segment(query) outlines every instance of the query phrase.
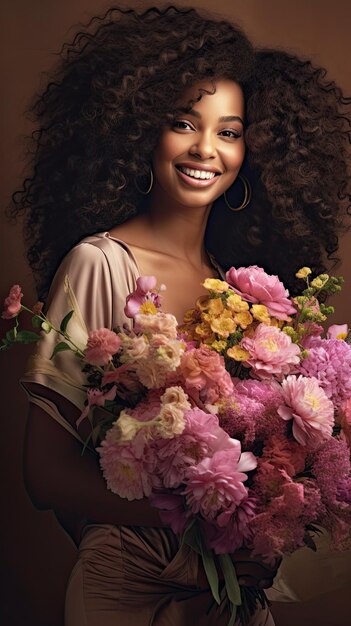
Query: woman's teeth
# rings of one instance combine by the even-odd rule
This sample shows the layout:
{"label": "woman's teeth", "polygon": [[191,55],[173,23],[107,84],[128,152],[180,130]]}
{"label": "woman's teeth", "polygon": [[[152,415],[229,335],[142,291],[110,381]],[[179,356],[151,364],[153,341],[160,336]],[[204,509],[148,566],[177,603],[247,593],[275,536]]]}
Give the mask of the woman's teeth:
{"label": "woman's teeth", "polygon": [[208,179],[208,180],[212,179],[216,175],[215,172],[210,172],[202,170],[198,170],[190,169],[186,167],[179,166],[179,170],[181,171],[188,176],[199,179]]}

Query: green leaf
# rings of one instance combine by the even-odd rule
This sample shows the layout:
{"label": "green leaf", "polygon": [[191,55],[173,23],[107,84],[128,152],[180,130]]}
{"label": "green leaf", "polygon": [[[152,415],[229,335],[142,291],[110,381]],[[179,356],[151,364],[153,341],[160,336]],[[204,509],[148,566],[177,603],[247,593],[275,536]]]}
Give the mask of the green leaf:
{"label": "green leaf", "polygon": [[213,552],[208,549],[200,537],[201,554],[205,571],[209,584],[212,594],[214,598],[218,605],[221,603],[219,593],[219,581],[218,574],[215,563],[214,558]]}
{"label": "green leaf", "polygon": [[60,328],[61,332],[65,333],[66,331],[67,326],[74,312],[72,309],[63,319],[60,325]]}
{"label": "green leaf", "polygon": [[235,568],[229,554],[219,554],[218,557],[223,573],[228,597],[231,602],[235,607],[241,605],[241,597],[240,588],[237,579]]}
{"label": "green leaf", "polygon": [[20,343],[27,344],[37,342],[41,339],[40,335],[31,331],[23,330],[19,331],[18,331],[15,339],[16,343]]}
{"label": "green leaf", "polygon": [[59,352],[67,350],[71,350],[71,348],[67,343],[63,342],[59,342],[55,347],[52,354],[50,358],[51,359]]}
{"label": "green leaf", "polygon": [[218,574],[214,560],[213,551],[208,549],[204,543],[201,536],[201,532],[198,527],[195,519],[187,528],[183,536],[183,543],[188,545],[197,553],[201,555],[205,571],[213,597],[219,606],[221,602],[219,594],[219,583]]}
{"label": "green leaf", "polygon": [[7,331],[5,336],[8,343],[13,343],[15,340],[16,333],[14,328],[8,331]]}
{"label": "green leaf", "polygon": [[32,318],[32,326],[35,328],[41,328],[42,323],[43,321],[38,315],[34,315]]}

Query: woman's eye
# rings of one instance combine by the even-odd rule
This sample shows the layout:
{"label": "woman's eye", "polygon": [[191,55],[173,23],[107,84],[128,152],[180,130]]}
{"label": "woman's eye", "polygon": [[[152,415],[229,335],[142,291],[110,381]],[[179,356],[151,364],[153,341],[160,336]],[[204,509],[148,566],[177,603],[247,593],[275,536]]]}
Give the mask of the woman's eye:
{"label": "woman's eye", "polygon": [[230,129],[226,129],[222,131],[221,130],[220,135],[231,139],[237,139],[241,137],[242,135],[243,134],[239,131]]}
{"label": "woman's eye", "polygon": [[193,130],[193,128],[188,122],[181,120],[175,120],[173,123],[173,128],[174,128],[182,130]]}

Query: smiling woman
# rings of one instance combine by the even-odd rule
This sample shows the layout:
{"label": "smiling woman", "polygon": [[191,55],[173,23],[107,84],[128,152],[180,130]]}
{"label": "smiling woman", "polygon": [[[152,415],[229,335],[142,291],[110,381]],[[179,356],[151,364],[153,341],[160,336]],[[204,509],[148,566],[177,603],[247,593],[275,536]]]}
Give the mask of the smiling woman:
{"label": "smiling woman", "polygon": [[[237,83],[227,80],[218,80],[212,83],[200,83],[195,85],[183,95],[184,100],[180,104],[181,114],[176,116],[170,129],[163,131],[158,145],[154,153],[152,162],[156,180],[155,194],[160,193],[159,188],[185,206],[193,205],[210,208],[215,200],[232,185],[241,168],[245,153],[244,130],[244,96],[241,88]],[[193,103],[192,108],[183,108],[189,102]],[[201,99],[196,103],[197,94],[201,94]]]}
{"label": "smiling woman", "polygon": [[[102,18],[96,18],[65,47],[53,77],[36,100],[32,109],[37,131],[33,134],[34,162],[22,189],[14,195],[14,214],[25,212],[28,257],[50,320],[58,323],[67,312],[66,275],[88,330],[132,326],[123,309],[126,296],[134,290],[139,275],[154,276],[168,287],[163,297],[163,308],[181,321],[207,277],[217,277],[231,265],[259,264],[282,278],[294,291],[296,269],[307,263],[317,272],[326,268],[327,256],[336,252],[348,206],[350,189],[346,163],[349,129],[341,90],[325,81],[323,72],[308,62],[282,52],[256,50],[239,28],[225,20],[202,17],[195,9],[171,7],[163,9],[151,8],[141,11],[113,8]],[[226,608],[210,605],[211,595],[197,556],[161,520],[147,500],[130,502],[107,491],[94,454],[82,456],[76,422],[80,412],[82,375],[76,360],[58,355],[53,366],[50,334],[39,345],[34,365],[22,379],[31,401],[26,437],[25,460],[26,485],[37,508],[52,508],[81,550],[67,588],[65,626],[132,626],[226,625],[230,616]],[[278,564],[267,566],[252,558],[249,552],[232,554],[241,586],[270,586]],[[259,607],[250,617],[250,625],[273,624],[269,609]]]}

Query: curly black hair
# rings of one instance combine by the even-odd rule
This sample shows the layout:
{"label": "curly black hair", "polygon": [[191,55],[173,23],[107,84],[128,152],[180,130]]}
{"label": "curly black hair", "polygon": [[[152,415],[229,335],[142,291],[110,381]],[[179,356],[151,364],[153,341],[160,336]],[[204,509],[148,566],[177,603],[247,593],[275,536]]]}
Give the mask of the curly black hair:
{"label": "curly black hair", "polygon": [[346,168],[346,153],[351,121],[343,109],[347,103],[339,88],[325,80],[325,72],[298,58],[273,50],[256,51],[240,29],[227,21],[202,15],[192,8],[180,8],[172,5],[165,8],[152,7],[141,12],[113,6],[103,17],[94,17],[85,30],[77,34],[72,43],[63,46],[58,65],[48,85],[36,98],[31,109],[37,128],[32,136],[32,173],[13,197],[12,216],[25,212],[25,233],[28,259],[36,278],[40,300],[44,299],[57,266],[69,249],[83,237],[116,225],[145,209],[145,200],[139,191],[161,132],[175,114],[175,105],[186,88],[204,79],[229,78],[241,84],[247,105],[246,128],[247,156],[243,168],[253,187],[253,200],[244,212],[231,214],[220,199],[214,204],[206,232],[207,248],[224,267],[256,263],[279,275],[294,289],[292,276],[298,267],[307,263],[319,271],[324,270],[323,257],[335,253],[350,199],[350,181]]}

